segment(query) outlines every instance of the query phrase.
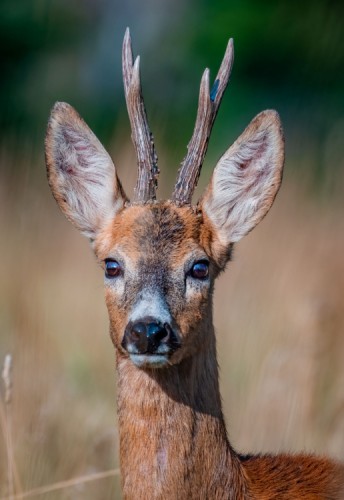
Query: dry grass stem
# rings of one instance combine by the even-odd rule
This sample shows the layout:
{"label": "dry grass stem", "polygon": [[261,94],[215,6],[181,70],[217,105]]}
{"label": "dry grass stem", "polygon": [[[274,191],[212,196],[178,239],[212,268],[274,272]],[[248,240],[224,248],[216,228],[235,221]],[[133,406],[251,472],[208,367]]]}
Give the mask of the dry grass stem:
{"label": "dry grass stem", "polygon": [[[7,432],[6,412],[2,403],[1,397],[0,399],[0,426],[3,437],[4,435],[5,442],[7,442]],[[14,479],[15,487],[15,491],[19,493],[23,490],[22,489],[18,471],[15,460],[14,461],[14,457],[12,454],[12,467]]]}
{"label": "dry grass stem", "polygon": [[14,495],[13,464],[13,454],[12,431],[12,417],[11,412],[12,390],[12,381],[11,377],[12,365],[12,357],[9,353],[5,357],[2,373],[3,385],[4,385],[5,415],[5,436],[7,456],[7,471],[8,493],[8,498],[12,500]]}
{"label": "dry grass stem", "polygon": [[11,378],[12,364],[12,357],[9,353],[5,357],[2,374],[3,384],[4,382],[5,396],[5,404],[8,405],[11,403],[12,395],[12,382]]}
{"label": "dry grass stem", "polygon": [[[36,488],[31,490],[11,497],[11,500],[14,500],[33,497],[60,490],[75,486],[84,483],[112,477],[120,474],[120,469],[113,469],[111,470],[105,471],[87,475],[59,482],[49,485]],[[0,500],[9,500],[9,497],[1,497]]]}

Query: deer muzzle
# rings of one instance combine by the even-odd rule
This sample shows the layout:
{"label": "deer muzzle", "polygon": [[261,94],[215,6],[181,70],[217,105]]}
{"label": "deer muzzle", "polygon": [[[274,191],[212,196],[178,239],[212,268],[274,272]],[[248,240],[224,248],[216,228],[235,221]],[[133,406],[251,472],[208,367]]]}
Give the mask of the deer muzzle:
{"label": "deer muzzle", "polygon": [[130,321],[126,327],[122,342],[123,349],[126,350],[134,364],[140,366],[147,365],[162,366],[168,363],[169,358],[176,349],[181,346],[176,335],[169,323],[163,323],[152,317],[144,317],[134,321]]}

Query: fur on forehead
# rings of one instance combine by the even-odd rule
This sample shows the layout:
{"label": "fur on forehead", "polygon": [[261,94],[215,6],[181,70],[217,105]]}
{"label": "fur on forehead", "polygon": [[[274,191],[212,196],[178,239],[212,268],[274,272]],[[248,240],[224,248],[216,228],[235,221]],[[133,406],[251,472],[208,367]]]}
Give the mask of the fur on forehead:
{"label": "fur on forehead", "polygon": [[140,205],[130,205],[119,212],[116,216],[99,234],[95,242],[94,248],[98,258],[102,260],[108,257],[113,249],[120,246],[122,251],[129,254],[133,257],[143,255],[145,251],[153,247],[155,252],[167,253],[175,250],[181,258],[197,245],[203,248],[211,259],[210,253],[212,236],[209,225],[203,223],[202,213],[195,207],[189,205],[179,206],[168,200]]}

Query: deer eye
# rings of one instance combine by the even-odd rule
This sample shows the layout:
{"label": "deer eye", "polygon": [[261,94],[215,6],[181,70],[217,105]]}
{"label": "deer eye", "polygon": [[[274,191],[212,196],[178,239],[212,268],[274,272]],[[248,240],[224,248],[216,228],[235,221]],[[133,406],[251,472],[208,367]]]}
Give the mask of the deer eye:
{"label": "deer eye", "polygon": [[122,268],[120,264],[115,260],[107,259],[105,262],[105,276],[108,278],[114,278],[118,276],[122,273]]}
{"label": "deer eye", "polygon": [[209,265],[208,261],[204,260],[202,260],[194,263],[189,273],[191,277],[196,279],[203,280],[207,278],[209,274]]}

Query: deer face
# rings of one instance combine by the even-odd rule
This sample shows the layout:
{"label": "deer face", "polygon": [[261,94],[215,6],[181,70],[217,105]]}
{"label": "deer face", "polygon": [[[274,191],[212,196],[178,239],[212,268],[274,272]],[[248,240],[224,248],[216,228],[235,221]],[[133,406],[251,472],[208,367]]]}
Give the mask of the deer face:
{"label": "deer face", "polygon": [[125,91],[139,167],[134,203],[130,204],[123,190],[110,157],[98,140],[72,107],[63,103],[57,103],[52,111],[46,139],[46,158],[49,182],[56,200],[68,219],[89,238],[105,274],[106,303],[109,311],[111,336],[119,356],[129,357],[133,363],[142,368],[156,368],[178,363],[198,350],[207,346],[207,332],[211,324],[211,299],[214,279],[228,261],[233,244],[255,227],[268,211],[280,186],[284,155],[283,139],[279,117],[273,110],[260,113],[219,160],[204,195],[195,207],[191,207],[191,199],[205,152],[211,127],[229,77],[232,57],[232,46],[230,42],[213,88],[209,93],[209,73],[205,71],[201,84],[199,109],[194,134],[188,148],[188,153],[182,164],[171,201],[155,202],[156,177],[158,172],[154,146],[145,115],[140,86],[138,58],[133,66],[129,35],[127,31],[123,51],[123,67]]}
{"label": "deer face", "polygon": [[121,354],[129,356],[134,363],[140,366],[161,366],[178,362],[184,357],[190,355],[207,341],[202,336],[203,329],[199,327],[208,315],[214,278],[218,271],[218,266],[213,259],[209,246],[210,233],[202,218],[202,213],[189,207],[178,207],[170,202],[161,202],[142,206],[131,206],[121,211],[99,235],[95,242],[95,252],[104,269],[106,301],[110,319],[112,340]]}

